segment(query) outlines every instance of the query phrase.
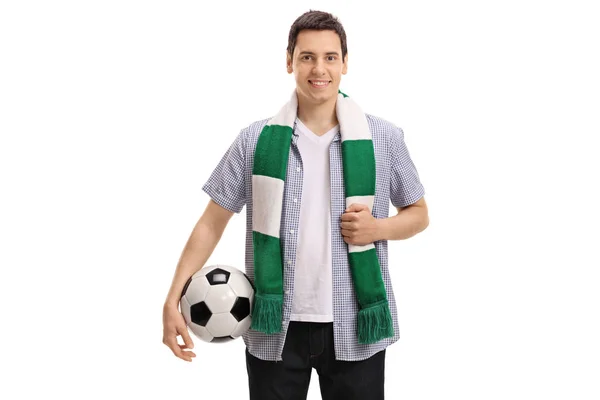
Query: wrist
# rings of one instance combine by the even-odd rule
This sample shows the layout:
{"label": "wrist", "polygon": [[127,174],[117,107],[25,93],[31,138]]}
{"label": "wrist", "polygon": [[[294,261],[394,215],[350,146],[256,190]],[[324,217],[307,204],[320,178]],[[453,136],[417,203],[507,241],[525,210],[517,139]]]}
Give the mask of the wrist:
{"label": "wrist", "polygon": [[171,308],[173,307],[178,308],[179,304],[179,299],[170,297],[168,297],[165,301],[163,305],[163,308]]}
{"label": "wrist", "polygon": [[387,222],[388,218],[376,218],[375,221],[375,241],[386,240],[388,240],[388,224]]}

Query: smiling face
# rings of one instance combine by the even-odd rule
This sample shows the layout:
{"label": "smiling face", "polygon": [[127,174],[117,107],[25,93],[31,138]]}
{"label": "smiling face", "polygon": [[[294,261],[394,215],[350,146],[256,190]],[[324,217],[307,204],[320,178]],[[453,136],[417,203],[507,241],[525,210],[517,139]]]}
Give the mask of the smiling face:
{"label": "smiling face", "polygon": [[287,53],[287,71],[294,74],[296,82],[296,90],[300,101],[305,101],[316,105],[336,101],[342,74],[347,74],[347,53],[343,63],[340,37],[334,30],[303,30],[297,35],[296,45],[293,51],[293,60]]}

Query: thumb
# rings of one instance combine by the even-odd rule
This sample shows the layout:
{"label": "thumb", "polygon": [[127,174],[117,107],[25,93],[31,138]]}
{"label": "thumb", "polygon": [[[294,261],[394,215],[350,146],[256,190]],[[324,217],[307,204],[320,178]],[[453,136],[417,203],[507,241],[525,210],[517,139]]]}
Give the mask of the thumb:
{"label": "thumb", "polygon": [[368,209],[368,206],[364,204],[357,203],[353,203],[348,207],[346,208],[346,212],[356,212]]}
{"label": "thumb", "polygon": [[187,348],[192,349],[193,349],[194,345],[188,330],[186,326],[184,329],[181,329],[180,333],[184,342]]}

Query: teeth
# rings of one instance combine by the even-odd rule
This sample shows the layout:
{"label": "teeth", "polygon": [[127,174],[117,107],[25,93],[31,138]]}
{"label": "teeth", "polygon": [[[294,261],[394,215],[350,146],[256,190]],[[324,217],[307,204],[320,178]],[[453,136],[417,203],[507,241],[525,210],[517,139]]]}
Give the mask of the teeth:
{"label": "teeth", "polygon": [[323,86],[328,84],[328,82],[317,82],[313,81],[312,83],[317,86]]}

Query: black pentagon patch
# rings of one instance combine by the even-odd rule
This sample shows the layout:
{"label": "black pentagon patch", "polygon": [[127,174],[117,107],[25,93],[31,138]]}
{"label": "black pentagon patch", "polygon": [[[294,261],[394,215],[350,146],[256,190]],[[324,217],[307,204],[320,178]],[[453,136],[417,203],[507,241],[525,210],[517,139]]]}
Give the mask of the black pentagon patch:
{"label": "black pentagon patch", "polygon": [[184,296],[192,280],[192,277],[190,277],[185,284],[182,290],[182,292],[180,298]]}
{"label": "black pentagon patch", "polygon": [[225,336],[221,337],[214,337],[211,341],[211,343],[223,343],[235,340],[233,337],[229,336]]}
{"label": "black pentagon patch", "polygon": [[210,285],[214,285],[225,284],[229,281],[230,272],[224,270],[219,268],[217,268],[206,274],[207,281],[208,280]]}
{"label": "black pentagon patch", "polygon": [[202,326],[206,326],[207,323],[212,315],[212,313],[204,301],[199,303],[192,305],[190,309],[191,319],[195,324]]}
{"label": "black pentagon patch", "polygon": [[230,312],[238,322],[242,320],[250,314],[250,302],[248,298],[242,297],[238,297],[235,302]]}

